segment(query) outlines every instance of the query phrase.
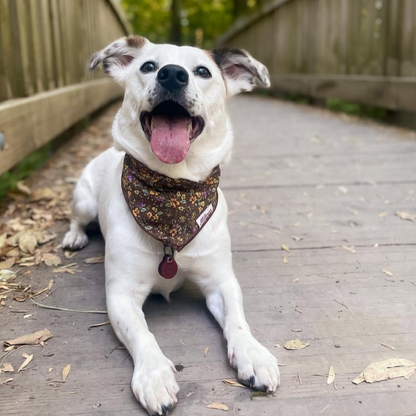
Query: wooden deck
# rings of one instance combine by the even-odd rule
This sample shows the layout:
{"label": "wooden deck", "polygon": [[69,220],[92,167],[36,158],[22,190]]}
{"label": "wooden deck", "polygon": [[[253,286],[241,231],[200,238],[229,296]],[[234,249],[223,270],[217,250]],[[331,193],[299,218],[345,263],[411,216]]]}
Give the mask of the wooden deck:
{"label": "wooden deck", "polygon": [[[274,397],[251,397],[250,390],[224,385],[222,380],[236,378],[227,365],[226,348],[220,329],[207,310],[202,295],[191,285],[174,294],[170,303],[157,296],[149,298],[145,308],[148,323],[163,351],[176,364],[184,367],[176,376],[181,389],[175,415],[217,415],[220,411],[206,408],[211,403],[225,403],[230,409],[225,414],[246,416],[267,415],[407,416],[416,414],[416,377],[355,386],[351,381],[372,362],[394,357],[416,361],[416,223],[399,218],[394,212],[401,211],[416,215],[416,134],[267,98],[243,96],[230,101],[230,108],[235,128],[235,153],[231,164],[223,168],[222,184],[230,209],[229,224],[233,241],[234,265],[244,292],[246,316],[255,336],[279,358],[283,383]],[[53,335],[45,348],[27,347],[11,355],[9,360],[16,370],[22,362],[21,351],[35,355],[32,362],[23,372],[0,374],[0,380],[11,377],[13,381],[0,387],[0,414],[21,416],[108,415],[126,416],[145,414],[129,390],[133,364],[125,350],[116,349],[120,344],[109,325],[88,329],[89,325],[106,321],[106,315],[83,314],[37,308],[28,300],[23,303],[11,302],[12,308],[26,310],[34,315],[28,319],[10,309],[10,303],[0,311],[1,341],[48,327]],[[45,265],[37,266],[30,275],[20,275],[19,279],[40,291],[53,278],[57,289],[44,303],[74,309],[105,310],[103,264],[85,265],[82,260],[102,254],[104,245],[99,233],[92,231],[91,245],[64,263],[77,262],[82,273],[58,275]],[[81,147],[82,136],[59,151],[46,169],[37,173],[30,182],[31,186],[50,183],[51,172],[58,183],[73,174],[74,167],[62,161],[70,154],[83,160],[93,155],[92,145]],[[113,106],[96,123],[95,152],[111,143],[109,135],[101,137],[103,129],[107,129],[115,110]],[[290,352],[282,347],[285,341],[297,338],[310,342],[309,348]],[[71,371],[66,384],[52,382],[61,379],[62,367],[71,363]],[[326,384],[329,365],[335,368],[335,386]],[[55,225],[61,236],[67,224]],[[395,351],[380,344],[394,345]]]}

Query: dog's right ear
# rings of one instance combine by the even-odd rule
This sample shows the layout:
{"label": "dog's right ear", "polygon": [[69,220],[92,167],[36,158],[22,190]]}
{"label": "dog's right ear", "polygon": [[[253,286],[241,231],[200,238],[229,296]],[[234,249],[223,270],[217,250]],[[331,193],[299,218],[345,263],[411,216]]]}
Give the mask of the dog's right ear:
{"label": "dog's right ear", "polygon": [[113,77],[118,83],[123,84],[125,72],[125,70],[134,59],[139,55],[141,50],[149,41],[143,37],[135,35],[131,35],[117,40],[92,56],[89,67],[91,70],[95,68],[101,63],[105,73]]}

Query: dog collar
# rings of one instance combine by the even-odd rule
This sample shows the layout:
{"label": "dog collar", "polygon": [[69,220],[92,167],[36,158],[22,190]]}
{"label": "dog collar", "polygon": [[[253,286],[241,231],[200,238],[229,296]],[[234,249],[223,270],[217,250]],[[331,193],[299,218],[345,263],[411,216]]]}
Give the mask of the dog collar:
{"label": "dog collar", "polygon": [[149,235],[164,244],[164,256],[159,266],[159,272],[163,278],[173,278],[177,272],[177,265],[174,259],[174,250],[180,251],[195,238],[212,216],[218,204],[218,190],[220,175],[220,166],[215,167],[209,176],[200,183],[185,179],[174,179],[149,169],[146,165],[135,159],[127,153],[124,159],[121,182],[123,194],[130,211],[138,225]]}

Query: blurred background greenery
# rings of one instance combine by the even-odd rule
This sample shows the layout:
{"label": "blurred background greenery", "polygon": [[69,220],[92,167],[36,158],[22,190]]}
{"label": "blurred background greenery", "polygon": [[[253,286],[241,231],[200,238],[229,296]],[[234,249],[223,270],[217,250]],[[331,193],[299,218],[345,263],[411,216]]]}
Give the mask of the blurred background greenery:
{"label": "blurred background greenery", "polygon": [[207,1],[193,0],[140,0],[122,0],[122,5],[135,33],[146,37],[153,42],[162,43],[170,43],[210,48],[214,46],[216,38],[227,30],[230,25],[240,16],[255,12],[271,0],[211,0]]}

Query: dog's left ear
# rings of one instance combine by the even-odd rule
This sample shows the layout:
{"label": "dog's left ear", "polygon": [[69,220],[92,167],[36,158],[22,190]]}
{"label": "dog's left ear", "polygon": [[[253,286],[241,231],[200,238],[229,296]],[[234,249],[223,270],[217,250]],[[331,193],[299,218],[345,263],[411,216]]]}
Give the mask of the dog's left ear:
{"label": "dog's left ear", "polygon": [[258,61],[253,58],[247,51],[238,49],[228,48],[219,48],[213,50],[211,53],[214,60],[220,69],[227,85],[227,90],[229,95],[233,95],[243,91],[250,91],[257,86],[267,88],[270,86],[270,82],[269,73],[266,67]]}
{"label": "dog's left ear", "polygon": [[138,57],[141,51],[149,41],[143,37],[135,35],[131,35],[120,39],[119,39],[93,55],[90,62],[90,69],[95,69],[101,62],[103,67],[104,72],[113,77],[118,83],[123,84],[124,78],[126,72],[125,70],[136,57]]}

